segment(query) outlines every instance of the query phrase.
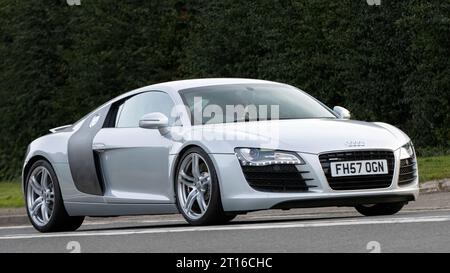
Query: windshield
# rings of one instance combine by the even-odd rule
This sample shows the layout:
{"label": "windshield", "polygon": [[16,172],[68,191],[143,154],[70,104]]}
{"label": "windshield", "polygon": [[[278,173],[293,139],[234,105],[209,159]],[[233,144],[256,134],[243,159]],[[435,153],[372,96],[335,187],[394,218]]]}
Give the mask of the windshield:
{"label": "windshield", "polygon": [[336,117],[328,108],[307,94],[295,88],[286,85],[266,84],[233,84],[231,85],[210,86],[180,90],[179,92],[185,105],[188,109],[191,119],[193,125],[252,121],[284,119],[335,118]]}

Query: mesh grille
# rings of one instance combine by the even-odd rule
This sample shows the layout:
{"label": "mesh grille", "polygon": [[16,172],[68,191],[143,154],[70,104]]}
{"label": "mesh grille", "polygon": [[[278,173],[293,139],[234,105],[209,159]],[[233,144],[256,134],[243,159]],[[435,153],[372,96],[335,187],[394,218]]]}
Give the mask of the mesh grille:
{"label": "mesh grille", "polygon": [[407,159],[402,159],[400,162],[400,166],[399,179],[398,184],[401,185],[406,185],[412,183],[416,178],[416,163],[414,159],[409,158]]}
{"label": "mesh grille", "polygon": [[306,171],[299,171],[295,165],[270,165],[266,166],[242,166],[243,173],[247,181],[251,187],[259,191],[278,192],[300,192],[307,191],[310,187],[305,182],[312,179],[305,179],[302,175],[310,172]]}
{"label": "mesh grille", "polygon": [[[371,150],[369,151],[350,151],[321,154],[319,157],[321,165],[330,186],[333,190],[354,190],[365,189],[386,188],[390,186],[392,182],[395,161],[393,151],[375,150]],[[386,159],[388,164],[388,174],[351,176],[333,177],[331,175],[330,162],[337,162],[361,160],[375,160],[377,159]]]}

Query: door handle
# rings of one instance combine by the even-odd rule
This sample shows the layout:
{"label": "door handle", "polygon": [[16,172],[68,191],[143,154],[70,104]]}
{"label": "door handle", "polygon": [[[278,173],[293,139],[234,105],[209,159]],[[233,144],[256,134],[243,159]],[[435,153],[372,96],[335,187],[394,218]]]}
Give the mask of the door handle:
{"label": "door handle", "polygon": [[104,151],[104,150],[106,147],[106,145],[102,143],[93,143],[92,148],[92,149],[100,152]]}

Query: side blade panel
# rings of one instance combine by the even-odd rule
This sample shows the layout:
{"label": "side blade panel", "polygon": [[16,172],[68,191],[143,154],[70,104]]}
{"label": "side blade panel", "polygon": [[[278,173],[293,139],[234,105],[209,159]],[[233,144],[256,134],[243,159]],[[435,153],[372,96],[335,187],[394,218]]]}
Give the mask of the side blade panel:
{"label": "side blade panel", "polygon": [[91,114],[84,122],[80,129],[70,137],[68,147],[68,159],[73,180],[77,189],[84,193],[96,195],[103,195],[103,187],[97,174],[93,150],[92,149],[93,140],[96,134],[101,130],[110,107],[109,105]]}

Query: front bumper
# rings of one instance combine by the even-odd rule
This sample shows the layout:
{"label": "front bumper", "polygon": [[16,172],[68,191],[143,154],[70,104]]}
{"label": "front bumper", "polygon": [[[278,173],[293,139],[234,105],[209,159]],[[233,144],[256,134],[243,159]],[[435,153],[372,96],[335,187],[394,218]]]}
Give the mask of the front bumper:
{"label": "front bumper", "polygon": [[387,188],[356,190],[333,190],[329,185],[326,177],[323,171],[318,155],[314,154],[298,153],[307,163],[301,168],[306,168],[312,181],[307,183],[313,183],[315,187],[306,192],[264,192],[253,189],[248,183],[245,178],[238,160],[234,154],[212,154],[211,157],[215,165],[220,185],[222,204],[225,211],[251,211],[275,208],[317,207],[328,206],[353,206],[359,204],[364,204],[388,202],[406,202],[416,200],[419,194],[418,177],[410,184],[402,186],[398,186],[398,180],[400,168],[400,150],[394,151],[395,162],[393,177],[391,185]]}

